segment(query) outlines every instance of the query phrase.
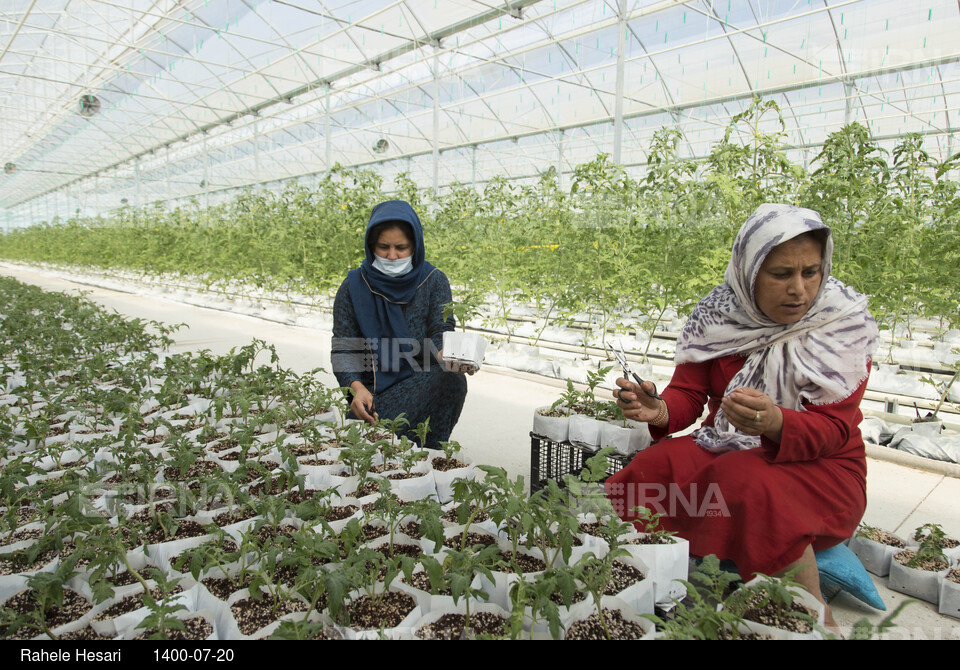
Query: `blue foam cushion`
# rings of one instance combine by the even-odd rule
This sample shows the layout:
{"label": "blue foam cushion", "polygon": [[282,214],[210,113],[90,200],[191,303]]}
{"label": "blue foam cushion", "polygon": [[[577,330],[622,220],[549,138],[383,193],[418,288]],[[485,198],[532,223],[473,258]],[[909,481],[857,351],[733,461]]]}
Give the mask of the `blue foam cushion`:
{"label": "blue foam cushion", "polygon": [[886,607],[879,595],[871,578],[853,551],[842,543],[828,549],[815,552],[821,583],[821,589],[825,598],[834,595],[841,590],[876,609],[885,611]]}

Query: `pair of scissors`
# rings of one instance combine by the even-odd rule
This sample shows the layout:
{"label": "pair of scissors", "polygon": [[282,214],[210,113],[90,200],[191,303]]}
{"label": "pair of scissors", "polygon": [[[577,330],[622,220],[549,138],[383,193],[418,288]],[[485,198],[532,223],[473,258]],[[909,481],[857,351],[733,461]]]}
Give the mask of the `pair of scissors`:
{"label": "pair of scissors", "polygon": [[[621,343],[618,349],[613,347],[611,343],[607,342],[607,345],[614,354],[623,371],[624,378],[628,380],[632,378],[642,389],[644,381],[639,375],[632,371],[627,362],[626,355]],[[651,382],[653,388],[652,392],[644,389],[648,396],[659,399],[660,397],[657,391],[655,383]]]}

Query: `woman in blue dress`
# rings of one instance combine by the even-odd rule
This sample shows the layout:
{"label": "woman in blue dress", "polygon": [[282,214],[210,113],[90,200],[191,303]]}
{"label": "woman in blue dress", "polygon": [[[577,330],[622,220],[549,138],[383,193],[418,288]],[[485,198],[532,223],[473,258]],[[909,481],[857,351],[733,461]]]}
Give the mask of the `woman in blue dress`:
{"label": "woman in blue dress", "polygon": [[331,365],[340,385],[350,389],[350,418],[359,418],[373,425],[380,419],[393,419],[403,413],[411,425],[403,434],[420,444],[412,430],[429,418],[429,431],[424,447],[437,449],[440,442],[447,441],[460,416],[467,390],[466,378],[461,374],[447,371],[442,362],[443,332],[455,330],[454,317],[443,318],[443,306],[453,300],[448,278],[425,259],[422,226],[416,213],[408,203],[401,201],[386,201],[374,207],[365,234],[365,259],[359,268],[350,271],[335,297]]}

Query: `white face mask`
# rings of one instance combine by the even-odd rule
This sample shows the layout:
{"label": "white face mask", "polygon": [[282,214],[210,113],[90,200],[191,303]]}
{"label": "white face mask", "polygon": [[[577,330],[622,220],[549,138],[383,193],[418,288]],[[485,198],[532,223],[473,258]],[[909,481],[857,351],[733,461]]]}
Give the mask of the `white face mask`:
{"label": "white face mask", "polygon": [[403,258],[393,260],[380,257],[374,254],[373,266],[385,275],[392,277],[398,277],[403,276],[411,271],[413,258],[410,256]]}

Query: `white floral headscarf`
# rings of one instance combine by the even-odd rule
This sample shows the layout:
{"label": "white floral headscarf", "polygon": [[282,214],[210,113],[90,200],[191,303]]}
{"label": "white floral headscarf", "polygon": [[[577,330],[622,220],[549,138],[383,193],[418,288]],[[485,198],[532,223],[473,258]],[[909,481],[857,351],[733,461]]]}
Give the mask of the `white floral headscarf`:
{"label": "white floral headscarf", "polygon": [[[819,215],[811,210],[782,204],[764,204],[759,207],[742,226],[734,243],[724,283],[711,291],[695,308],[678,339],[675,363],[700,362],[734,354],[746,355],[745,365],[729,382],[724,395],[744,386],[766,393],[778,406],[803,411],[803,403],[826,404],[838,402],[850,396],[866,378],[868,361],[877,348],[877,327],[867,308],[867,298],[831,277],[833,242]],[[754,283],[763,261],[774,247],[804,233],[825,228],[828,234],[824,249],[821,286],[807,313],[797,322],[784,325],[772,321],[757,306],[754,295]],[[729,423],[721,408],[717,413],[713,427],[702,427],[693,434],[698,444],[709,451],[719,452],[759,447],[759,438],[738,432]]]}

